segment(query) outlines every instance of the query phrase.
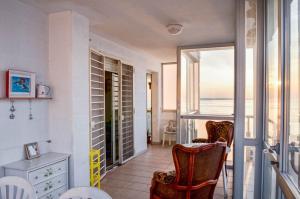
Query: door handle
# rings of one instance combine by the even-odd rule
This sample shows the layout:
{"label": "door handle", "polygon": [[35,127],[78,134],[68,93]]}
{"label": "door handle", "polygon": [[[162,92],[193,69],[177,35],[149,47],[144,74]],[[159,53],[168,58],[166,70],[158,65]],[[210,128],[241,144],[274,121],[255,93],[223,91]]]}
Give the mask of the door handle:
{"label": "door handle", "polygon": [[272,166],[276,166],[279,167],[279,162],[277,161],[271,160],[270,163]]}
{"label": "door handle", "polygon": [[278,163],[277,158],[274,151],[271,149],[264,149],[263,152],[267,155],[271,165],[274,166],[279,167],[279,161]]}
{"label": "door handle", "polygon": [[280,143],[278,143],[269,147],[279,155],[280,153]]}

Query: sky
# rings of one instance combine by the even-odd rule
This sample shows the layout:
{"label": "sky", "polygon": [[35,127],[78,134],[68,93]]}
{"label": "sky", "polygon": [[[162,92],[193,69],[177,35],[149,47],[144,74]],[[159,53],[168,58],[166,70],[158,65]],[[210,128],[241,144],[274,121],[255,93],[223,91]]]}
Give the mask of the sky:
{"label": "sky", "polygon": [[[234,48],[217,48],[215,49],[194,49],[193,54],[196,52],[200,54],[200,98],[234,98]],[[298,28],[299,20],[299,14],[298,1],[292,1],[291,10],[292,15],[291,18],[291,62],[291,80],[291,89],[292,97],[299,98],[299,69],[299,33],[298,35],[299,27]],[[246,49],[246,99],[253,99],[254,95],[254,87],[253,83],[255,78],[254,76],[255,60],[255,53],[252,48]],[[281,84],[275,79],[273,83],[276,87]],[[182,70],[182,78],[187,74]],[[167,82],[174,82],[175,80],[168,79]],[[181,84],[185,86],[183,80]],[[169,93],[174,98],[173,93]],[[185,65],[185,62],[180,65]],[[171,90],[176,90],[175,87]],[[184,95],[183,98],[187,98]]]}
{"label": "sky", "polygon": [[228,49],[219,49],[207,51],[201,49],[200,56],[200,98],[234,98],[234,48]]}

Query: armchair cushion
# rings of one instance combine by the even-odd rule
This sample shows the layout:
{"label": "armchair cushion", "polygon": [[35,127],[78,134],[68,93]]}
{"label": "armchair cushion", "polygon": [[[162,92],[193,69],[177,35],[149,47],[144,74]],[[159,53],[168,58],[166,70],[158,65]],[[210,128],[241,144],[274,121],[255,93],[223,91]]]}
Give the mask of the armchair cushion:
{"label": "armchair cushion", "polygon": [[222,138],[226,140],[227,142],[228,147],[230,147],[233,139],[234,125],[233,123],[228,121],[216,122],[212,121],[208,121],[206,124],[207,134],[208,132],[208,138],[212,143],[218,141],[218,139],[222,137]]}
{"label": "armchair cushion", "polygon": [[[180,192],[173,188],[173,186],[175,182],[176,176],[176,172],[174,171],[172,171],[166,172],[157,171],[153,173],[152,185],[153,189],[155,186],[155,194],[161,198],[165,199],[184,198],[184,193]],[[183,196],[178,196],[181,194]]]}
{"label": "armchair cushion", "polygon": [[171,184],[175,181],[176,175],[175,171],[171,171],[167,172],[156,171],[153,175],[153,179],[157,182],[164,184]]}

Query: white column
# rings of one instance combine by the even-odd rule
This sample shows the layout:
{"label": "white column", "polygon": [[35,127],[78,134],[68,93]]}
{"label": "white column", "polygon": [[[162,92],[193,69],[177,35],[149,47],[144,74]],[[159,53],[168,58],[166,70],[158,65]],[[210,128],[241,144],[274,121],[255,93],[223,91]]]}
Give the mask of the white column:
{"label": "white column", "polygon": [[63,11],[65,12],[54,13],[49,15],[49,79],[54,92],[53,99],[49,105],[49,132],[52,142],[50,147],[51,151],[62,152],[71,154],[70,163],[70,183],[71,187],[76,186],[88,186],[89,184],[89,103],[89,38],[89,20],[85,17],[71,11]]}

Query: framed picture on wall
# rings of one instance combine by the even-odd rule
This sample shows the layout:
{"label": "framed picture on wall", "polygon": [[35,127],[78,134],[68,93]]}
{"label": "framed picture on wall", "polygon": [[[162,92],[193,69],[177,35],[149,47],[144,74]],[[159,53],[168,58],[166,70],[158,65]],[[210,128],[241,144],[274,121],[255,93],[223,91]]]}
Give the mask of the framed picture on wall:
{"label": "framed picture on wall", "polygon": [[36,77],[35,73],[28,72],[24,71],[12,70],[8,70],[6,73],[6,94],[8,98],[35,98],[35,83]]}
{"label": "framed picture on wall", "polygon": [[38,143],[36,142],[27,144],[24,145],[25,151],[26,159],[31,160],[29,159],[33,159],[39,157],[40,157],[40,153],[38,145]]}

